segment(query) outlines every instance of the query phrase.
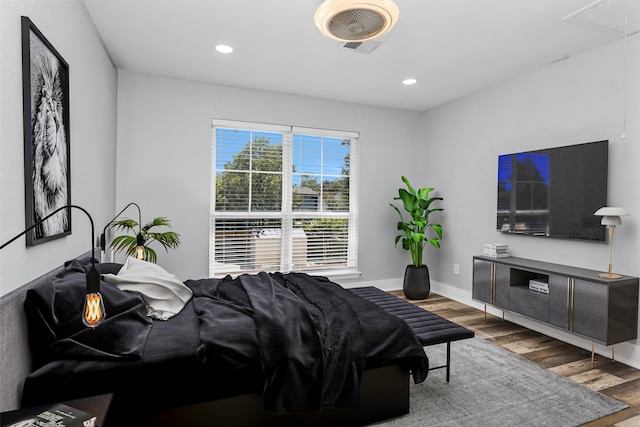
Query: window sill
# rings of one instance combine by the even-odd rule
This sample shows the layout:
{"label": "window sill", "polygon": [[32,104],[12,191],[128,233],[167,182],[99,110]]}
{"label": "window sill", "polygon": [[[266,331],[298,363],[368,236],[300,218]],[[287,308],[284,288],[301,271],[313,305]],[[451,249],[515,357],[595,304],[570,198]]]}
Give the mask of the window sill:
{"label": "window sill", "polygon": [[333,281],[338,280],[357,279],[363,274],[359,271],[349,270],[319,270],[315,271],[307,271],[306,273],[310,275],[323,276],[327,277]]}

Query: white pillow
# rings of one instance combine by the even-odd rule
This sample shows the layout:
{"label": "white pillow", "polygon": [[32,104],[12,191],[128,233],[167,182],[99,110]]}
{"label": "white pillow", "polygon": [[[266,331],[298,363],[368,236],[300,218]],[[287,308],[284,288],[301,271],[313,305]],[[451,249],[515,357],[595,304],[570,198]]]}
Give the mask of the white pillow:
{"label": "white pillow", "polygon": [[192,296],[192,291],[174,275],[166,271],[156,264],[131,257],[129,256],[117,275],[107,274],[102,275],[104,280],[117,286],[121,290],[139,293],[149,308],[148,316],[158,319],[166,320],[179,313]]}

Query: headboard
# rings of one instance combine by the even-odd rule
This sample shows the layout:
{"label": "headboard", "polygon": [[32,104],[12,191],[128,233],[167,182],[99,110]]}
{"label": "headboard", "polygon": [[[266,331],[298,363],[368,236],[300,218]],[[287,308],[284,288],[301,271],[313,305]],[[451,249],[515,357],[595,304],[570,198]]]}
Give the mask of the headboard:
{"label": "headboard", "polygon": [[[0,387],[0,411],[6,411],[20,408],[20,398],[22,394],[22,386],[25,378],[31,371],[31,353],[29,348],[28,337],[27,321],[24,309],[24,303],[27,290],[45,283],[63,270],[64,266],[63,265],[39,277],[7,294],[0,297],[0,326],[1,330],[0,349],[0,377],[2,381],[2,387]],[[100,248],[97,248],[94,252],[90,251],[78,257],[79,260],[89,262],[94,254],[97,263],[100,259]]]}

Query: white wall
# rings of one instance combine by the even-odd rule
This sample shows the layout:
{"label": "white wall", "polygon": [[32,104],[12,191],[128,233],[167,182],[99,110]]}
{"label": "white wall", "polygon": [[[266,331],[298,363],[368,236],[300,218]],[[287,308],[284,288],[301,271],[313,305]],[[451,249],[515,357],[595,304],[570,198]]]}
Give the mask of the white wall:
{"label": "white wall", "polygon": [[[394,246],[396,215],[389,205],[402,183],[400,178],[403,173],[417,180],[421,158],[415,154],[420,145],[420,114],[408,111],[378,108],[184,81],[120,71],[118,97],[117,206],[133,201],[140,205],[144,223],[157,216],[167,216],[172,222],[173,230],[181,234],[181,247],[167,255],[161,247],[155,248],[158,254],[158,264],[182,279],[208,276],[208,263],[211,151],[211,120],[215,118],[251,121],[354,131],[360,132],[360,253],[358,264],[362,274],[361,281],[399,278],[410,259],[409,254]],[[115,259],[121,260],[121,253]]]}
{"label": "white wall", "polygon": [[[0,152],[0,242],[4,243],[25,228],[23,152],[21,23],[21,16],[28,16],[69,65],[70,124],[71,202],[86,209],[92,216],[97,237],[105,223],[114,216],[115,184],[115,155],[117,74],[81,0],[15,1],[0,0]],[[21,301],[12,291],[69,260],[90,250],[92,241],[90,222],[82,212],[74,209],[72,213],[72,235],[26,249],[24,240],[20,239],[3,249],[0,255],[0,295],[4,301]],[[26,322],[24,316],[12,316],[19,308],[3,303],[5,321],[0,326],[0,411],[19,408],[22,383],[30,368],[25,332]]]}
{"label": "white wall", "polygon": [[[96,225],[96,238],[104,225],[114,214],[115,186],[116,89],[117,73],[104,49],[87,11],[80,0],[16,1],[0,0],[0,7],[0,152],[0,242],[5,242],[25,228],[23,153],[21,22],[21,15],[29,17],[36,26],[69,64],[70,86],[71,202],[88,210]],[[75,208],[72,212],[72,235],[26,249],[24,240],[20,239],[0,252],[0,295],[3,295],[71,259],[90,250],[91,234],[88,218]]]}
{"label": "white wall", "polygon": [[[340,281],[343,285],[374,284],[385,289],[400,289],[409,254],[394,246],[396,215],[388,205],[401,185],[400,176],[406,174],[416,186],[432,186],[443,199],[444,212],[437,217],[444,227],[443,245],[439,250],[427,246],[424,260],[431,268],[432,290],[474,306],[482,307],[471,300],[472,256],[481,252],[484,243],[498,241],[510,243],[512,255],[606,271],[608,259],[608,244],[502,235],[495,231],[497,157],[501,153],[609,139],[609,204],[623,206],[632,214],[617,231],[614,253],[614,270],[629,275],[640,276],[638,234],[639,203],[636,193],[640,179],[635,163],[638,158],[639,69],[638,36],[629,39],[627,81],[623,81],[623,48],[619,41],[421,114],[177,80],[119,71],[118,110],[117,206],[136,200],[142,207],[144,221],[160,215],[168,216],[184,241],[178,250],[169,255],[160,250],[158,263],[182,279],[207,276],[211,118],[220,118],[361,131],[361,179],[359,262],[362,278],[354,281]],[[640,348],[635,342],[616,345],[617,359],[640,368]],[[588,349],[591,343],[529,322],[528,326]],[[619,138],[623,131],[624,91],[628,92],[626,140]],[[453,263],[460,264],[460,275],[453,275]],[[610,354],[610,349],[595,347],[599,353]]]}
{"label": "white wall", "polygon": [[[637,194],[640,183],[640,121],[640,35],[628,39],[627,78],[625,82],[623,47],[622,40],[588,52],[425,113],[424,117],[424,144],[428,166],[423,169],[423,180],[440,187],[445,198],[446,209],[443,223],[445,235],[442,248],[433,258],[429,269],[441,285],[433,288],[471,304],[472,256],[481,253],[484,243],[497,241],[509,244],[512,255],[544,261],[606,271],[608,266],[608,244],[521,236],[503,235],[495,231],[497,160],[498,154],[609,139],[608,205],[624,207],[631,213],[616,230],[613,257],[613,271],[640,277],[640,199]],[[634,342],[616,345],[616,358],[640,369],[640,346]],[[625,105],[625,91],[627,95],[627,139],[622,139]],[[529,324],[534,328],[569,341],[574,338]],[[590,350],[590,342],[577,339],[574,343]],[[460,275],[453,275],[453,263],[460,263]],[[611,349],[597,348],[602,354],[610,355]]]}

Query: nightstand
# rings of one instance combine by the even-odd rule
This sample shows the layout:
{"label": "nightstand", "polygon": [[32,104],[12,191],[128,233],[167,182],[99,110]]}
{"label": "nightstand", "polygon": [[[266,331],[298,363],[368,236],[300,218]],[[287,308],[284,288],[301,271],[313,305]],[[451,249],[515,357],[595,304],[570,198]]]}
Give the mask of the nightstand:
{"label": "nightstand", "polygon": [[61,402],[54,402],[50,404],[39,405],[0,413],[0,426],[8,426],[20,420],[29,415],[46,409],[57,403],[63,403],[67,405],[92,414],[96,416],[97,422],[97,426],[102,426],[111,402],[112,394],[105,394],[89,397],[63,401]]}

